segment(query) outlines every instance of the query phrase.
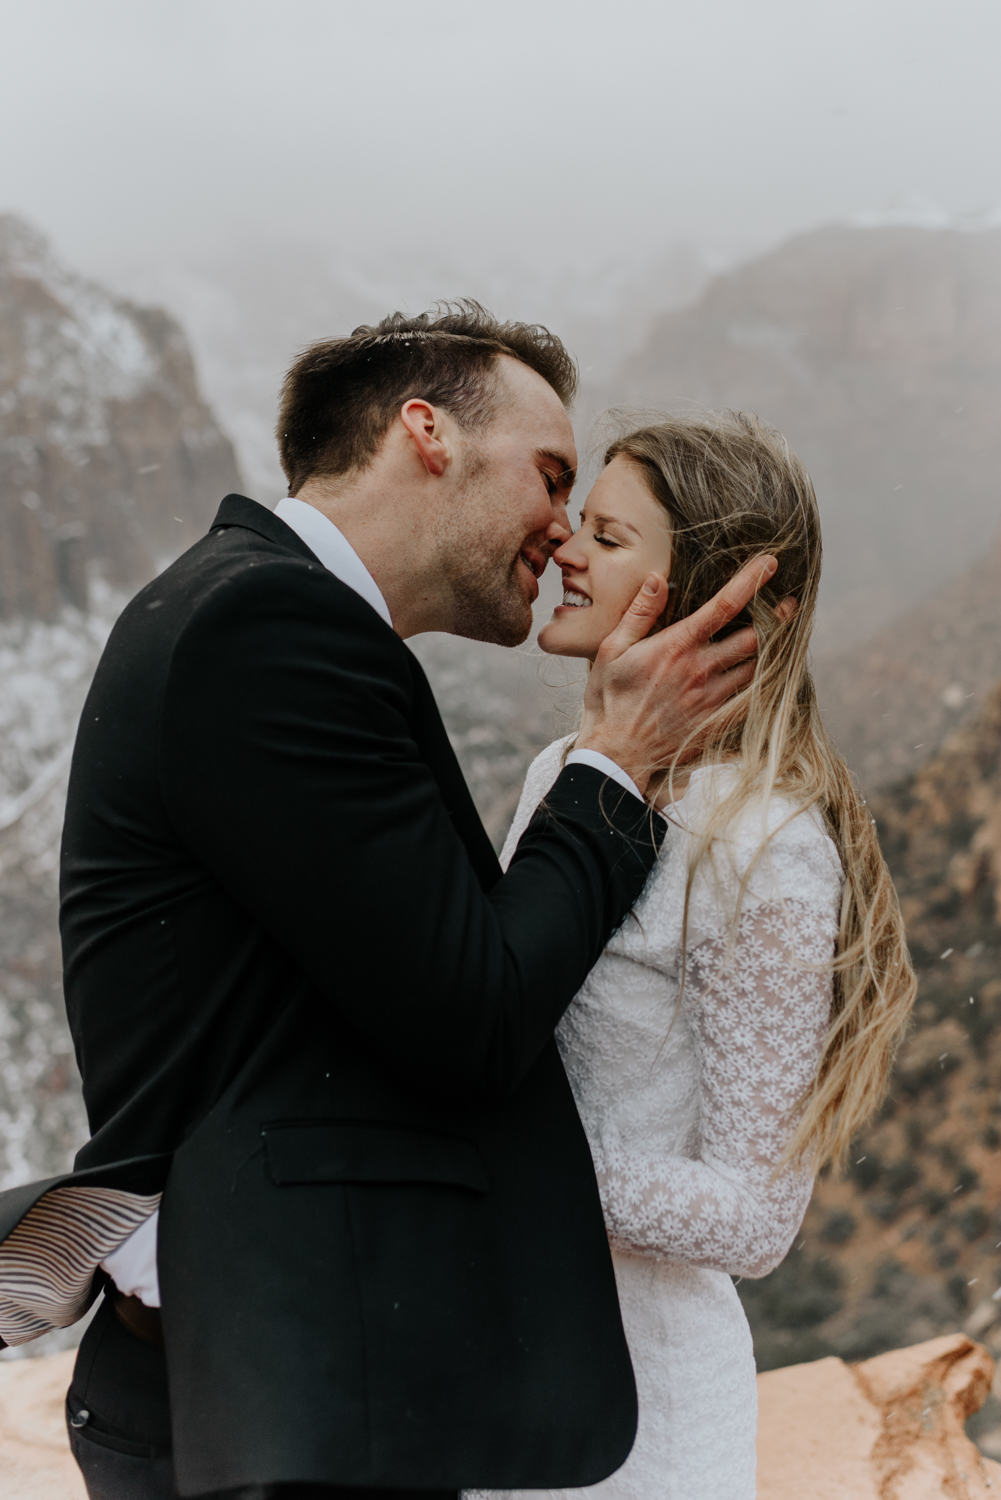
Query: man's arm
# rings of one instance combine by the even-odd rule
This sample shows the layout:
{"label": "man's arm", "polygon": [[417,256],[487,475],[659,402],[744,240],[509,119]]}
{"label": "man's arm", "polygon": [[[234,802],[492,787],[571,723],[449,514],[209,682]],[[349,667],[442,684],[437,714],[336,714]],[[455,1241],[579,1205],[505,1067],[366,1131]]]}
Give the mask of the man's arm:
{"label": "man's arm", "polygon": [[565,770],[529,830],[512,870],[485,896],[410,731],[412,679],[405,650],[326,574],[277,561],[258,565],[231,579],[197,610],[175,648],[162,714],[161,765],[167,810],[183,843],[237,902],[285,949],[342,1017],[398,1073],[413,1084],[485,1101],[505,1095],[525,1075],[611,934],[639,894],[656,855],[656,819],[642,803],[587,766]]}

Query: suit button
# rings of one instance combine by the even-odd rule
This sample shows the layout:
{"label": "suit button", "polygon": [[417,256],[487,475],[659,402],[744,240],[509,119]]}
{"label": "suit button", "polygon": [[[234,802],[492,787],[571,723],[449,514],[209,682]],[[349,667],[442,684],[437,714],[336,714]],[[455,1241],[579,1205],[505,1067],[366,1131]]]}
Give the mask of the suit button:
{"label": "suit button", "polygon": [[70,1425],[75,1429],[80,1429],[84,1427],[90,1419],[90,1412],[86,1409],[82,1409],[70,1417]]}

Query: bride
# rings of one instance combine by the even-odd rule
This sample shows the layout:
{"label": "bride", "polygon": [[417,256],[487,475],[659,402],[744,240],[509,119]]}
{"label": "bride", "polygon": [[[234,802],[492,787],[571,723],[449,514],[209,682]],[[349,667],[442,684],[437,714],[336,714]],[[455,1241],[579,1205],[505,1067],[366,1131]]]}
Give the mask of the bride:
{"label": "bride", "polygon": [[[916,990],[895,895],[866,806],[821,723],[806,659],[820,575],[820,527],[811,479],[780,435],[748,415],[715,414],[645,427],[612,444],[574,536],[554,554],[563,574],[564,599],[538,637],[544,652],[593,660],[650,570],[669,577],[669,618],[687,617],[755,554],[771,552],[781,564],[750,610],[760,643],[758,673],[668,766],[656,768],[647,793],[669,822],[660,861],[632,915],[610,942],[558,1029],[559,1046],[593,1153],[639,1396],[639,1431],[630,1458],[614,1476],[587,1490],[544,1493],[615,1500],[746,1500],[755,1495],[756,1388],[751,1335],[731,1278],[764,1276],[782,1261],[799,1229],[819,1166],[843,1158],[852,1136],[877,1107]],[[574,741],[551,744],[532,764],[502,857],[505,868]]]}

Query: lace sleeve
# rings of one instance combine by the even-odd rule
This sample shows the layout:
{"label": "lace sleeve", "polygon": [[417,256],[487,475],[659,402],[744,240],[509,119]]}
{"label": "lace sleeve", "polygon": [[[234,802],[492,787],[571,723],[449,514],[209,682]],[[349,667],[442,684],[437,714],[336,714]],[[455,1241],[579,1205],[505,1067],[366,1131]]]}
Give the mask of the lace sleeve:
{"label": "lace sleeve", "polygon": [[836,933],[832,913],[816,905],[791,900],[748,906],[741,914],[736,935],[707,939],[689,951],[683,1004],[694,1035],[699,1070],[701,1146],[697,1159],[618,1149],[614,1142],[601,1142],[595,1160],[611,1242],[626,1252],[668,1258],[747,1277],[763,1277],[783,1259],[801,1223],[812,1192],[812,1173],[799,1168],[773,1172],[794,1127],[796,1104],[815,1073],[829,1017],[832,987],[829,963]]}

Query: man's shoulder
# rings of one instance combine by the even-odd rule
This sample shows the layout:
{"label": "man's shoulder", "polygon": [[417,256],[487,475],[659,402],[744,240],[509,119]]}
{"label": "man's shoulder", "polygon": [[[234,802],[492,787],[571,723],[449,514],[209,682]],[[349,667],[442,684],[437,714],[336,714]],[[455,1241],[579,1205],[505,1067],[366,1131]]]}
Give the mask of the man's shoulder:
{"label": "man's shoulder", "polygon": [[137,595],[125,614],[131,615],[162,611],[162,625],[184,635],[206,629],[233,628],[243,616],[249,622],[267,619],[286,628],[317,626],[365,634],[391,653],[406,659],[402,642],[368,602],[329,571],[286,525],[256,502],[244,501],[245,515],[224,504],[213,528]]}
{"label": "man's shoulder", "polygon": [[328,668],[397,682],[409,694],[412,690],[411,658],[402,641],[366,601],[327,570],[290,531],[295,546],[244,525],[230,524],[213,529],[147,585],[127,605],[111,633],[97,678],[114,693],[135,691],[137,682],[161,682],[207,672],[216,680],[236,670],[240,676],[271,661],[326,661]]}

